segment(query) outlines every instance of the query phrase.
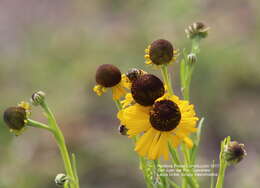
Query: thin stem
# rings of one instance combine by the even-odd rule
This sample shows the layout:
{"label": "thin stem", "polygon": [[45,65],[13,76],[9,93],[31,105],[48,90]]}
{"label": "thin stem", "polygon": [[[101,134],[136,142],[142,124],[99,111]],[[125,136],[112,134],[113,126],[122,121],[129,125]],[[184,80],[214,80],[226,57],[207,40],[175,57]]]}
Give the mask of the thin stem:
{"label": "thin stem", "polygon": [[72,188],[79,188],[79,186],[75,180],[76,179],[74,173],[73,174],[73,169],[71,163],[71,162],[68,151],[65,141],[64,137],[58,125],[52,112],[45,101],[41,104],[41,105],[47,116],[50,125],[53,130],[53,134],[54,136],[60,151],[63,161],[65,168],[66,174],[72,179],[72,183],[70,183],[71,187]]}
{"label": "thin stem", "polygon": [[[176,151],[170,144],[169,142],[168,144],[169,148],[171,156],[172,156],[172,163],[175,168],[175,164],[176,166],[176,168],[182,170],[179,166],[181,166],[181,164],[178,156]],[[191,188],[199,188],[199,186],[197,182],[195,181],[193,177],[187,176],[183,176],[183,177],[188,184]]]}
{"label": "thin stem", "polygon": [[162,65],[161,67],[161,71],[163,78],[165,84],[167,88],[167,90],[171,96],[172,95],[174,94],[173,91],[171,83],[171,80],[170,75],[168,71],[167,65]]}
{"label": "thin stem", "polygon": [[174,187],[175,188],[179,188],[181,187],[174,182],[175,181],[169,180],[170,185]]}
{"label": "thin stem", "polygon": [[221,148],[219,156],[219,161],[220,163],[218,175],[216,186],[215,188],[222,188],[223,186],[225,174],[226,169],[228,165],[226,160],[224,156],[225,147],[228,145],[229,145],[230,141],[230,137],[229,136],[225,138],[221,143]]}
{"label": "thin stem", "polygon": [[140,165],[142,172],[143,170],[143,175],[145,180],[146,186],[148,188],[153,188],[153,186],[150,179],[148,175],[147,169],[147,165],[146,161],[144,157],[139,157]]}
{"label": "thin stem", "polygon": [[25,125],[29,126],[39,128],[45,129],[51,132],[53,132],[53,129],[51,128],[47,125],[37,121],[35,121],[31,119],[27,119],[27,124]]}
{"label": "thin stem", "polygon": [[187,183],[185,179],[183,177],[182,182],[182,188],[187,188]]}
{"label": "thin stem", "polygon": [[122,105],[120,101],[119,100],[115,100],[114,98],[114,101],[119,112],[122,108]]}
{"label": "thin stem", "polygon": [[71,157],[72,155],[72,164],[74,176],[75,176],[75,180],[79,186],[79,180],[77,172],[77,168],[76,157],[74,153],[72,153]]}
{"label": "thin stem", "polygon": [[224,179],[225,173],[225,172],[227,165],[226,163],[222,163],[224,164],[220,164],[220,166],[217,180],[216,187],[217,188],[222,188],[223,186]]}
{"label": "thin stem", "polygon": [[214,175],[213,177],[215,165],[214,159],[213,161],[213,165],[211,169],[211,173],[212,173],[210,180],[210,188],[214,188]]}
{"label": "thin stem", "polygon": [[228,137],[224,139],[225,140],[221,142],[221,149],[219,157],[220,163],[220,165],[218,175],[216,186],[215,188],[222,188],[223,186],[225,174],[225,171],[228,165],[226,161],[224,156],[224,152],[225,146],[227,146],[228,145],[230,141],[230,137]]}

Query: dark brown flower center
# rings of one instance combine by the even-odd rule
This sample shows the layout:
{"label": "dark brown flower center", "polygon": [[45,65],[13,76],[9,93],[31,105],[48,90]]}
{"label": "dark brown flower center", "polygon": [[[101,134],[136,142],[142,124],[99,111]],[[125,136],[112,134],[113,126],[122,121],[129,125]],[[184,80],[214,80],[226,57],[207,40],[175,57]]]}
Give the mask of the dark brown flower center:
{"label": "dark brown flower center", "polygon": [[119,69],[115,66],[111,64],[104,64],[100,66],[99,67],[96,72],[96,82],[104,87],[112,87],[118,84],[121,80],[121,73]]}
{"label": "dark brown flower center", "polygon": [[20,107],[11,107],[7,109],[6,109],[4,113],[3,118],[5,122],[10,129],[19,130],[21,130],[25,125],[24,119],[25,121],[26,119],[26,112],[24,108]]}
{"label": "dark brown flower center", "polygon": [[133,97],[135,101],[136,102],[144,106],[149,106],[153,105],[154,101],[160,97],[163,96],[165,91],[163,83],[159,78],[151,74],[143,74],[145,75],[141,75],[132,83],[131,92]]}
{"label": "dark brown flower center", "polygon": [[179,108],[177,104],[172,101],[168,100],[163,100],[156,102],[153,106],[152,110],[150,112],[150,122],[152,126],[156,129],[160,131],[170,131],[176,128],[178,125],[181,119],[181,113]]}
{"label": "dark brown flower center", "polygon": [[159,39],[159,40],[154,41],[151,45],[149,53],[150,58],[154,64],[159,65],[165,64],[169,63],[172,59],[174,54],[173,53],[174,48],[173,48],[172,44],[168,41],[163,39]]}

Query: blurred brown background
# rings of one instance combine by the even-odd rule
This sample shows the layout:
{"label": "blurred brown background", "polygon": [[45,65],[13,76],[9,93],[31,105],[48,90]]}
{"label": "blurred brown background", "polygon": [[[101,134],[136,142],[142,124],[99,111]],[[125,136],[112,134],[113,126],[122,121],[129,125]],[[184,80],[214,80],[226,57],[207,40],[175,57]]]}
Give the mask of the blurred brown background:
{"label": "blurred brown background", "polygon": [[[109,93],[99,98],[93,92],[95,70],[101,64],[108,63],[117,65],[124,72],[133,67],[141,68],[152,71],[143,64],[144,50],[149,43],[158,38],[168,39],[178,48],[189,48],[190,42],[185,36],[184,29],[194,21],[204,21],[211,28],[208,38],[201,43],[201,52],[192,83],[192,103],[196,104],[198,115],[206,117],[199,157],[199,164],[210,164],[212,160],[218,159],[220,141],[228,135],[246,145],[248,156],[238,165],[228,169],[225,187],[246,188],[255,188],[259,186],[260,168],[259,122],[260,118],[260,73],[259,59],[260,45],[260,3],[256,0],[247,1],[243,0],[218,1],[214,0],[135,0],[129,1],[108,0],[0,0],[0,82],[1,86],[0,99],[0,112],[22,100],[28,100],[34,91],[41,90],[47,92],[47,100],[54,111],[65,135],[70,151],[77,153],[80,178],[82,187],[103,188],[140,188],[145,186],[138,168],[138,160],[130,140],[117,133],[116,109]],[[51,135],[47,131],[30,128],[22,135],[18,137],[11,135],[1,119],[0,124],[0,188],[55,188],[54,176],[64,171],[57,148]],[[178,63],[172,67],[175,91],[179,94]],[[39,108],[33,107],[32,119],[46,121]],[[201,178],[205,185],[207,188],[208,178]]]}

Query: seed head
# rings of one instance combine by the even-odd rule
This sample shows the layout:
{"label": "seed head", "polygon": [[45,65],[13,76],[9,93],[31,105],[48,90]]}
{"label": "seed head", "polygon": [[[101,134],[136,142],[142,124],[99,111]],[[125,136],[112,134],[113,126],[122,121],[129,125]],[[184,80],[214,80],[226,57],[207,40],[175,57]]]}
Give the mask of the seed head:
{"label": "seed head", "polygon": [[161,39],[154,41],[150,46],[149,52],[149,56],[153,64],[159,65],[166,64],[167,64],[173,59],[174,55],[174,49],[172,45],[169,41],[162,39]]}
{"label": "seed head", "polygon": [[131,91],[132,95],[132,96],[135,101],[136,102],[144,106],[148,106],[153,105],[154,101],[160,97],[163,96],[165,91],[163,83],[159,78],[151,74],[145,74],[140,76],[132,83]]}
{"label": "seed head", "polygon": [[99,66],[96,72],[96,82],[100,85],[104,87],[112,87],[118,84],[121,80],[121,73],[119,69],[115,66],[111,64],[104,64],[100,66]]}

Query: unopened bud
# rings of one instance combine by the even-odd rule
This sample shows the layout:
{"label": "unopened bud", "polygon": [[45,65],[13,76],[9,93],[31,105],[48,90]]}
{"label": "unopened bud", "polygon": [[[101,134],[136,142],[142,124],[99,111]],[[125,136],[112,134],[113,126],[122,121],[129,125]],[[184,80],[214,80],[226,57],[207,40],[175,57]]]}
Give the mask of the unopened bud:
{"label": "unopened bud", "polygon": [[128,135],[127,134],[128,129],[123,125],[120,125],[118,128],[118,130],[120,134],[126,136],[124,135]]}
{"label": "unopened bud", "polygon": [[44,101],[45,97],[45,93],[41,91],[40,91],[33,93],[33,94],[31,98],[32,103],[37,106],[37,105],[41,105]]}
{"label": "unopened bud", "polygon": [[61,173],[62,174],[57,174],[57,176],[55,178],[55,182],[57,186],[62,186],[60,187],[64,186],[64,185],[68,180],[69,182],[69,179],[65,174]]}
{"label": "unopened bud", "polygon": [[229,164],[237,164],[239,162],[247,155],[244,144],[239,144],[238,142],[234,141],[231,142],[227,145],[225,146],[224,151],[224,155],[225,159],[228,163]]}
{"label": "unopened bud", "polygon": [[188,38],[192,39],[196,37],[200,38],[204,38],[207,37],[208,33],[209,27],[205,26],[205,24],[201,22],[195,22],[191,25],[187,27],[189,28],[185,29],[185,32]]}
{"label": "unopened bud", "polygon": [[140,69],[133,68],[129,70],[126,74],[126,75],[131,82],[135,81],[138,77],[142,75],[147,74],[148,73]]}
{"label": "unopened bud", "polygon": [[189,65],[190,63],[191,65],[196,63],[197,62],[197,58],[196,54],[192,53],[190,53],[187,57]]}

